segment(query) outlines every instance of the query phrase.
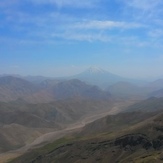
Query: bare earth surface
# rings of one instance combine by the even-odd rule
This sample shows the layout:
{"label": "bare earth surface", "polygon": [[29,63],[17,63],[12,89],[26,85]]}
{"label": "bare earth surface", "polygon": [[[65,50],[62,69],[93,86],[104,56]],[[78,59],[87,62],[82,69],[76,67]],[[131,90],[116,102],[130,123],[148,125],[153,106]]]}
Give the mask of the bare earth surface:
{"label": "bare earth surface", "polygon": [[80,129],[85,126],[85,125],[98,119],[104,117],[108,115],[111,115],[116,114],[122,111],[126,107],[124,106],[128,106],[134,103],[133,101],[129,101],[127,102],[119,102],[114,105],[111,109],[106,111],[106,110],[100,113],[95,113],[94,115],[90,115],[86,117],[85,117],[78,122],[74,124],[72,124],[66,128],[62,130],[51,132],[43,135],[34,140],[32,143],[25,146],[17,150],[15,150],[0,154],[0,163],[6,163],[10,160],[19,156],[23,154],[29,150],[33,148],[37,148],[48,143],[53,142],[53,141],[58,139],[64,136],[74,132]]}

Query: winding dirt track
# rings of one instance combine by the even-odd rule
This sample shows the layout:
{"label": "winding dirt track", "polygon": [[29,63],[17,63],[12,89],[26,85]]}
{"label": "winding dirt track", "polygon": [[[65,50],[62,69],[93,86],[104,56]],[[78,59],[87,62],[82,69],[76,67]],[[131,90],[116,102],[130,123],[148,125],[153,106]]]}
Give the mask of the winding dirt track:
{"label": "winding dirt track", "polygon": [[48,133],[45,134],[41,136],[36,139],[31,143],[17,150],[15,150],[0,154],[0,163],[5,163],[10,160],[17,157],[34,148],[37,148],[60,138],[64,136],[74,132],[80,129],[85,126],[85,125],[98,119],[104,117],[108,115],[111,115],[116,114],[122,111],[122,108],[125,106],[127,106],[131,103],[129,102],[126,103],[122,102],[124,103],[119,103],[115,104],[112,108],[106,111],[106,110],[99,114],[98,112],[98,114],[90,115],[84,118],[78,122],[74,124],[72,124],[66,128],[62,130],[52,132]]}

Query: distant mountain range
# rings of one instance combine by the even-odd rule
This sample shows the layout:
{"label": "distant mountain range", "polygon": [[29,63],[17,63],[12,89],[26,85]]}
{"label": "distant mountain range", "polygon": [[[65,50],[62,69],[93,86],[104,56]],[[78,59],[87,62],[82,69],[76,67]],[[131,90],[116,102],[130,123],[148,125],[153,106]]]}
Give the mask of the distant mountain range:
{"label": "distant mountain range", "polygon": [[96,86],[93,86],[76,79],[62,81],[54,80],[46,80],[40,83],[33,83],[28,81],[21,78],[10,76],[3,76],[5,77],[0,77],[0,101],[4,101],[4,102],[16,100],[20,98],[28,102],[36,103],[40,103],[54,101],[58,100],[75,98],[96,99],[110,99],[111,97],[110,93],[102,90]]}
{"label": "distant mountain range", "polygon": [[135,99],[139,99],[146,98],[148,94],[151,91],[149,90],[144,87],[136,86],[138,85],[127,82],[118,82],[108,87],[108,90],[113,96],[125,99],[126,98]]}
{"label": "distant mountain range", "polygon": [[158,89],[160,90],[155,91],[150,94],[150,96],[159,97],[163,97],[163,89]]}
{"label": "distant mountain range", "polygon": [[135,84],[128,82],[118,82],[108,87],[108,89],[107,89],[113,96],[125,99],[125,98],[136,99],[145,99],[149,97],[163,97],[163,82],[160,82],[163,80],[158,80],[147,84],[143,86],[139,86]]}
{"label": "distant mountain range", "polygon": [[18,75],[10,76],[5,75],[1,75],[0,80],[0,101],[13,101],[19,98],[23,99],[29,102],[35,103],[42,102],[48,102],[61,99],[70,98],[85,98],[100,99],[104,99],[111,98],[111,96],[115,98],[123,98],[144,99],[152,96],[159,97],[163,97],[163,79],[159,79],[155,81],[151,82],[146,82],[138,80],[130,79],[119,76],[111,73],[100,68],[92,67],[79,74],[73,76],[62,78],[51,78],[40,76],[31,76],[23,77]]}
{"label": "distant mountain range", "polygon": [[95,85],[101,88],[105,89],[109,86],[118,82],[129,82],[133,83],[137,85],[143,85],[148,83],[148,82],[141,80],[129,78],[126,78],[112,73],[97,67],[91,67],[89,68],[83,72],[72,76],[65,77],[61,77],[57,78],[58,77],[53,77],[35,76],[29,76],[11,75],[1,75],[2,77],[5,76],[11,76],[20,78],[24,79],[33,83],[39,83],[43,82],[47,80],[48,81],[56,80],[57,81],[61,81],[74,79],[78,79],[82,81],[87,83],[88,84]]}
{"label": "distant mountain range", "polygon": [[105,89],[109,86],[118,82],[122,82],[122,81],[126,82],[130,82],[135,83],[139,85],[141,84],[145,84],[147,82],[143,81],[134,79],[131,79],[123,77],[120,76],[109,72],[100,68],[96,67],[90,67],[90,68],[83,72],[79,74],[75,75],[69,78],[75,78],[81,80],[90,84],[93,84],[98,86],[104,89]]}
{"label": "distant mountain range", "polygon": [[0,77],[0,101],[9,101],[16,100],[18,98],[22,98],[30,96],[33,94],[34,94],[40,90],[39,86],[38,86],[23,79],[17,77],[9,76],[3,76],[5,77]]}
{"label": "distant mountain range", "polygon": [[111,98],[111,94],[108,92],[102,91],[99,87],[95,86],[92,86],[85,83],[77,79],[71,79],[73,80],[64,81],[57,84],[53,87],[52,88],[52,92],[57,99],[63,99],[70,98],[74,97],[83,98],[99,99],[107,99]]}

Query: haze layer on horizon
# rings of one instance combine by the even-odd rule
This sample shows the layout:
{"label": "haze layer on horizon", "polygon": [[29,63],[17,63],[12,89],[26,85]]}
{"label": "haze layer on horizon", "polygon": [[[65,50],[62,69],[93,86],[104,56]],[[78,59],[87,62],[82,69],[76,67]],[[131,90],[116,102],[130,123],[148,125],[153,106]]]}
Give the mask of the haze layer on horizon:
{"label": "haze layer on horizon", "polygon": [[145,78],[155,76],[163,76],[163,48],[162,44],[163,40],[163,1],[161,0],[102,0],[38,0],[0,0],[0,59],[0,73],[28,75],[63,76],[72,75],[80,72],[93,65],[103,68],[113,73],[128,77],[138,77]]}

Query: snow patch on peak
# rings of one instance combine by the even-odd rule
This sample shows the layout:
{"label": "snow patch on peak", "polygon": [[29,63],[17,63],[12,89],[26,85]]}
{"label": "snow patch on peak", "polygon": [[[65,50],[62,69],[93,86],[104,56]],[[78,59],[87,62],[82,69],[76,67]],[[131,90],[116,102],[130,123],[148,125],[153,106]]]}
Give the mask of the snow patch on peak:
{"label": "snow patch on peak", "polygon": [[90,73],[104,73],[106,72],[102,69],[98,67],[94,66],[90,67],[87,71]]}

